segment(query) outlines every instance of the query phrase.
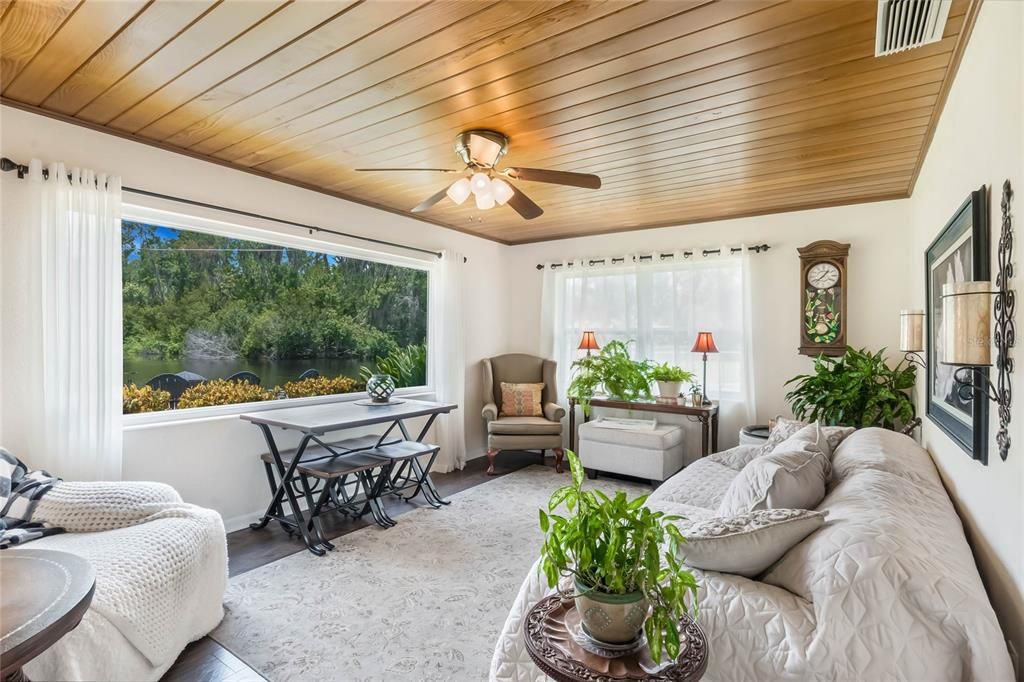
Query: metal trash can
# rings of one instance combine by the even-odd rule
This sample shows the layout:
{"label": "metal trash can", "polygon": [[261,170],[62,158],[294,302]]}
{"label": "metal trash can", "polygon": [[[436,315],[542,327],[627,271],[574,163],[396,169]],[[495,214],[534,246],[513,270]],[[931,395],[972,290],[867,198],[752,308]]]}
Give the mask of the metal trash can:
{"label": "metal trash can", "polygon": [[770,430],[768,425],[748,425],[741,428],[739,434],[739,445],[763,445],[768,439]]}

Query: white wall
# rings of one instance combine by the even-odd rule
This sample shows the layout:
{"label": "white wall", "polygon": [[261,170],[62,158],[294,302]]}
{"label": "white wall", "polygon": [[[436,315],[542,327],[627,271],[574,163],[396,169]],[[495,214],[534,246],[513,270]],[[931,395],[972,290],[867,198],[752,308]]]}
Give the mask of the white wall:
{"label": "white wall", "polygon": [[[983,184],[989,186],[991,203],[992,270],[993,280],[997,270],[996,251],[1000,226],[1000,195],[1003,181],[1009,177],[1017,194],[1014,209],[1016,236],[1015,262],[1020,269],[1024,227],[1024,51],[1021,39],[1024,34],[1024,2],[989,0],[983,4],[909,205],[913,244],[904,264],[912,273],[913,307],[925,309],[923,253],[968,194]],[[926,420],[922,440],[931,453],[963,520],[983,576],[1003,628],[1019,655],[1024,655],[1024,421],[1022,372],[1024,367],[1018,343],[1016,372],[1013,378],[1012,441],[1008,459],[1002,462],[994,443],[998,424],[995,406],[991,405],[989,463],[986,467],[971,459],[933,424]],[[1016,317],[1019,330],[1024,323],[1019,297]],[[919,402],[924,400],[925,390],[923,379],[916,388]]]}
{"label": "white wall", "polygon": [[[727,245],[770,243],[770,251],[751,255],[752,317],[757,419],[760,424],[777,415],[790,415],[784,397],[783,382],[812,368],[813,359],[797,354],[801,319],[799,247],[824,238],[852,244],[849,257],[848,344],[874,349],[898,347],[899,311],[907,305],[909,280],[905,256],[909,244],[905,201],[891,201],[738,219],[718,222],[555,241],[511,247],[505,257],[509,314],[509,349],[536,353],[538,346],[540,323],[539,306],[543,276],[534,266],[550,260],[609,256]],[[722,433],[722,447],[735,443],[736,433]]]}
{"label": "white wall", "polygon": [[[480,358],[505,351],[505,317],[496,302],[502,300],[502,245],[418,221],[141,144],[4,106],[0,108],[0,153],[24,164],[33,156],[48,162],[63,161],[69,166],[79,165],[120,174],[124,185],[434,250],[453,249],[467,255],[465,300],[466,404],[459,407],[465,421],[468,456],[480,456],[485,448],[480,380],[477,364]],[[173,484],[188,501],[217,509],[234,528],[265,503],[267,494],[263,471],[255,455],[264,450],[257,429],[232,416],[127,429],[124,438],[124,478],[158,480]],[[300,229],[278,226],[284,233],[303,235]],[[238,222],[239,218],[223,213],[223,219]],[[366,247],[366,243],[352,242],[354,246]]]}

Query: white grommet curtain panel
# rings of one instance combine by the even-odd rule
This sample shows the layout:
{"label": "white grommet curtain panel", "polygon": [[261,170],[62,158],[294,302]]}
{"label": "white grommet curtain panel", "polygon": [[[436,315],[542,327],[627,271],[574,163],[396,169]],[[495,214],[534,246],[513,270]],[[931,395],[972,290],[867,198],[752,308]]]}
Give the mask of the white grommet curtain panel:
{"label": "white grommet curtain panel", "polygon": [[[557,361],[559,395],[563,397],[572,375],[571,363],[584,353],[577,348],[583,331],[594,331],[600,346],[612,340],[631,342],[630,350],[633,358],[672,363],[694,373],[698,382],[703,378],[702,355],[691,352],[698,331],[711,331],[721,353],[708,356],[707,395],[720,403],[720,450],[735,444],[738,428],[750,423],[756,415],[752,353],[749,254],[745,246],[737,250],[724,246],[712,249],[679,250],[667,257],[633,254],[597,258],[577,257],[544,266],[540,353]],[[660,421],[671,421],[666,415],[656,415]],[[695,438],[698,430],[690,427],[691,435]],[[630,417],[646,417],[633,412]]]}
{"label": "white grommet curtain panel", "polygon": [[32,159],[25,179],[5,176],[3,191],[2,297],[3,306],[0,444],[32,467],[42,469],[67,480],[119,480],[122,472],[121,394],[122,377],[121,178],[78,168],[67,169],[61,163],[51,165],[45,179],[41,161]]}
{"label": "white grommet curtain panel", "polygon": [[441,473],[464,468],[466,461],[465,429],[466,409],[465,394],[466,362],[464,346],[463,296],[464,278],[464,258],[462,253],[445,250],[430,274],[429,334],[428,343],[429,373],[428,380],[435,390],[436,401],[456,404],[458,409],[446,415],[440,415],[435,422],[436,444],[441,448],[433,469]]}

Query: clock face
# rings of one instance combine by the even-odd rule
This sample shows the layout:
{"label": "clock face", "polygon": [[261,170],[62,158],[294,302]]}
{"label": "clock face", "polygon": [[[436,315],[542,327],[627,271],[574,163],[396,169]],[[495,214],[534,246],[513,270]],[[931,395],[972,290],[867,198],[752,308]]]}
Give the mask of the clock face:
{"label": "clock face", "polygon": [[840,273],[837,267],[830,263],[818,263],[810,268],[807,273],[807,281],[809,285],[819,290],[831,288],[838,284],[840,277]]}

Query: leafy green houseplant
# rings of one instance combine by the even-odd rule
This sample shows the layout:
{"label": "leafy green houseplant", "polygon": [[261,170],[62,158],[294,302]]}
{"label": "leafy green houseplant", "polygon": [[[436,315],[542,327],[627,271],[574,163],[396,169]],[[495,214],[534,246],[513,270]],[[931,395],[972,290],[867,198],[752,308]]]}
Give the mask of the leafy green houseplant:
{"label": "leafy green houseplant", "polygon": [[888,365],[883,356],[885,349],[873,353],[848,347],[842,357],[819,356],[815,361],[814,374],[800,375],[789,380],[785,385],[796,384],[785,396],[796,418],[810,421],[819,421],[824,424],[860,427],[878,426],[889,429],[896,429],[898,424],[904,425],[913,420],[915,412],[910,393],[915,383],[916,367],[901,361],[893,368]]}
{"label": "leafy green houseplant", "polygon": [[662,398],[675,398],[679,396],[682,391],[682,384],[685,382],[693,382],[695,375],[677,366],[671,365],[668,363],[662,363],[651,366],[650,375],[653,380],[657,382],[659,394]]}
{"label": "leafy green houseplant", "polygon": [[630,355],[627,343],[620,341],[609,341],[598,354],[581,358],[572,363],[573,377],[567,389],[568,396],[579,401],[585,413],[589,413],[590,399],[602,390],[611,397],[626,401],[634,401],[641,398],[651,399],[651,365],[649,361],[634,360]]}
{"label": "leafy green houseplant", "polygon": [[[583,490],[583,467],[575,453],[567,451],[573,482],[556,490],[550,498],[547,511],[539,510],[540,527],[546,536],[541,551],[541,567],[550,586],[555,587],[562,575],[573,576],[576,590],[576,605],[588,634],[599,642],[624,643],[636,638],[644,630],[653,660],[660,660],[663,649],[671,659],[677,657],[680,650],[679,621],[683,615],[697,612],[697,583],[695,578],[679,561],[677,553],[686,540],[673,522],[682,519],[643,507],[647,495],[629,500],[623,491],[610,498],[600,490]],[[564,504],[570,514],[564,516],[555,512]]]}

